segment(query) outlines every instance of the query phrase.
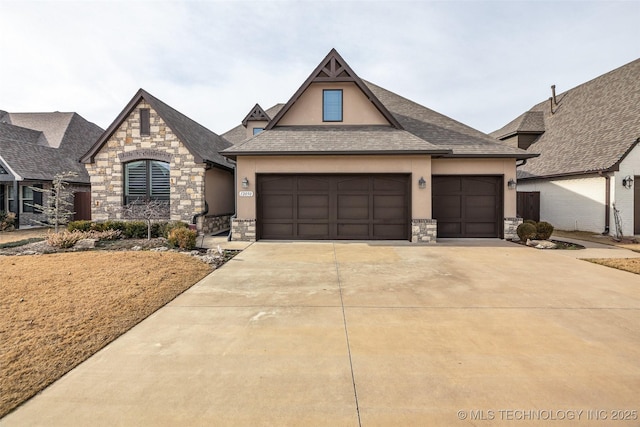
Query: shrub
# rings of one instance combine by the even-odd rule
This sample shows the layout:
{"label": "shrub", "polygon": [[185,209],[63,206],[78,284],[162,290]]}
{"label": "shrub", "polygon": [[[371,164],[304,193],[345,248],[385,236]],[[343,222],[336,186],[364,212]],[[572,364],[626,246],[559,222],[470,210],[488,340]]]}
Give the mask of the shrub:
{"label": "shrub", "polygon": [[525,241],[529,239],[533,239],[536,237],[537,231],[535,226],[529,223],[522,223],[517,227],[516,232],[521,241]]}
{"label": "shrub", "polygon": [[100,223],[99,223],[103,231],[104,230],[117,230],[121,231],[122,234],[125,235],[126,225],[126,223],[122,221],[111,220],[107,220],[107,221]]}
{"label": "shrub", "polygon": [[195,248],[196,243],[197,231],[182,227],[178,227],[171,230],[169,234],[168,241],[169,244],[174,247],[179,247],[180,249],[189,250]]}
{"label": "shrub", "polygon": [[125,238],[146,238],[148,233],[147,224],[143,221],[129,221],[125,222],[124,229],[124,234]]}
{"label": "shrub", "polygon": [[80,231],[85,232],[91,230],[92,228],[93,223],[91,221],[85,220],[79,220],[77,221],[72,221],[67,224],[67,231],[71,232],[76,231]]}
{"label": "shrub", "polygon": [[100,231],[92,230],[85,233],[85,238],[91,238],[99,240],[115,240],[121,237],[122,233],[120,230],[107,229],[109,230]]}
{"label": "shrub", "polygon": [[180,221],[174,221],[166,223],[162,234],[161,235],[166,238],[169,236],[172,230],[181,228],[188,229],[188,224]]}
{"label": "shrub", "polygon": [[49,245],[53,247],[64,248],[68,248],[72,247],[80,240],[86,238],[87,233],[77,230],[71,231],[66,230],[56,233],[48,233],[45,239]]}
{"label": "shrub", "polygon": [[536,221],[529,219],[527,219],[522,222],[525,223],[531,224],[535,226],[537,223]]}
{"label": "shrub", "polygon": [[549,223],[544,221],[540,221],[536,226],[536,232],[537,238],[542,240],[546,240],[550,238],[554,230],[554,226]]}
{"label": "shrub", "polygon": [[0,210],[0,231],[13,231],[15,228],[15,213],[9,212],[7,212]]}

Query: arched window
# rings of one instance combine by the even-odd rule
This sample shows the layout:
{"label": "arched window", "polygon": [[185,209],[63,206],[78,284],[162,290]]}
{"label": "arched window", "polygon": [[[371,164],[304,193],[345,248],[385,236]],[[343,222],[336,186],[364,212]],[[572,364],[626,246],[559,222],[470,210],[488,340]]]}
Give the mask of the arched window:
{"label": "arched window", "polygon": [[129,204],[137,201],[154,200],[164,200],[169,201],[170,197],[170,167],[169,163],[155,160],[138,160],[124,164],[124,181],[125,192],[124,203]]}

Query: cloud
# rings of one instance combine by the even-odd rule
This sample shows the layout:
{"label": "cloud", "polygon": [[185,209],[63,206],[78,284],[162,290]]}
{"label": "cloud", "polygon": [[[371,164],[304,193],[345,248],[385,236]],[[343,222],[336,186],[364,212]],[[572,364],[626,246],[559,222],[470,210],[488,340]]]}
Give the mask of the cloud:
{"label": "cloud", "polygon": [[333,46],[337,49],[361,77],[488,133],[549,96],[549,85],[555,83],[561,92],[637,58],[640,33],[635,18],[640,14],[640,2],[613,2],[469,1],[451,2],[409,1],[199,1],[144,1],[52,2],[4,1],[0,18],[0,82],[0,109],[11,111],[75,111],[104,128],[110,124],[140,86],[200,123],[219,133],[235,127],[257,101],[265,108],[287,100]]}

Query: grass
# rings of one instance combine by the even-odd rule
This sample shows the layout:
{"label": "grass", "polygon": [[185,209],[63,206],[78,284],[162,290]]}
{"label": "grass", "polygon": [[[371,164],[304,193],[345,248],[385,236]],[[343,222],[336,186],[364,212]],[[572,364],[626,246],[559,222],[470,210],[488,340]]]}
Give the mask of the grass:
{"label": "grass", "polygon": [[21,240],[13,241],[5,243],[0,244],[0,249],[4,249],[17,247],[26,245],[27,244],[44,240],[44,237],[30,237],[32,238],[28,238]]}
{"label": "grass", "polygon": [[640,274],[640,258],[606,258],[602,259],[583,259],[586,261],[601,265],[626,271],[637,274]]}
{"label": "grass", "polygon": [[16,242],[33,238],[38,238],[43,239],[49,229],[45,228],[31,228],[27,229],[21,229],[9,232],[4,231],[0,231],[0,246],[8,243]]}
{"label": "grass", "polygon": [[91,251],[34,256],[0,256],[0,418],[151,314],[208,274],[212,270],[206,263],[179,253]]}

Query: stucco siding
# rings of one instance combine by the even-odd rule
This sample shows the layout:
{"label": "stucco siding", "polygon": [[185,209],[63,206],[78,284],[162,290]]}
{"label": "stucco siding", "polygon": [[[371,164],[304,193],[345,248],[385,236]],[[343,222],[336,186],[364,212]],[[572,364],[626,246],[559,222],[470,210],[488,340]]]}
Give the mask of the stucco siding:
{"label": "stucco siding", "polygon": [[234,185],[233,181],[234,177],[234,173],[216,168],[211,168],[205,172],[205,198],[209,208],[209,215],[233,214],[235,208],[234,203]]}

